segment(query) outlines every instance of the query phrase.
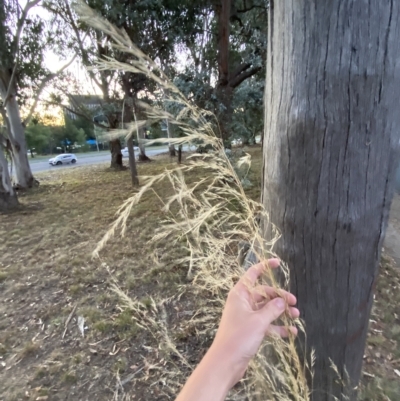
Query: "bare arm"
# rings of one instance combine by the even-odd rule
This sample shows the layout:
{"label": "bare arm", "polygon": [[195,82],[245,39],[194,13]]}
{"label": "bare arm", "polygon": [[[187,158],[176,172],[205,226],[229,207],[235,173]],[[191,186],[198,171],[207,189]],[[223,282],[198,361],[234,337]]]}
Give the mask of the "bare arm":
{"label": "bare arm", "polygon": [[[296,303],[296,296],[284,291],[280,291],[279,296],[273,288],[266,286],[256,286],[257,280],[266,267],[261,263],[250,268],[229,293],[220,324],[214,342],[183,388],[176,401],[223,401],[232,387],[242,378],[252,357],[257,353],[265,334],[279,335],[285,337],[289,335],[289,331],[296,335],[298,330],[294,327],[287,328],[271,324],[286,311],[291,316],[295,318],[299,316],[299,310],[293,307]],[[279,266],[279,259],[270,259],[267,267],[274,268]]]}

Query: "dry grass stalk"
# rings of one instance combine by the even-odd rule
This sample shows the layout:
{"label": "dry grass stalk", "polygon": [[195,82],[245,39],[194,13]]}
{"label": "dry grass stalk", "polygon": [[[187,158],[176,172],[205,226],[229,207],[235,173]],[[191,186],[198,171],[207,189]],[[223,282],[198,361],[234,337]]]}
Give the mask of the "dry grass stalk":
{"label": "dry grass stalk", "polygon": [[[191,284],[199,291],[205,291],[213,301],[208,304],[207,313],[200,309],[191,323],[199,327],[199,336],[202,332],[212,333],[217,325],[226,296],[233,284],[243,274],[243,267],[238,264],[237,253],[240,242],[248,242],[260,261],[265,261],[273,255],[272,247],[278,236],[277,232],[267,242],[260,234],[259,219],[268,220],[261,204],[248,198],[231,162],[227,157],[221,141],[216,133],[218,126],[213,115],[188,102],[183,95],[168,79],[156,63],[151,60],[132,43],[125,32],[117,29],[84,4],[78,2],[77,9],[83,21],[95,28],[101,30],[111,37],[117,50],[131,55],[130,63],[123,63],[110,58],[99,60],[96,68],[102,70],[121,70],[143,74],[157,83],[164,92],[169,94],[169,101],[179,106],[180,111],[175,114],[144,105],[149,123],[167,119],[181,130],[185,137],[164,140],[174,144],[197,143],[211,146],[213,152],[189,158],[188,163],[166,170],[157,176],[140,178],[145,184],[134,194],[122,204],[117,213],[117,218],[98,245],[94,253],[98,255],[109,239],[117,234],[124,235],[126,231],[126,224],[133,207],[138,204],[145,193],[154,190],[155,183],[168,179],[175,194],[167,200],[161,194],[156,194],[163,202],[167,221],[154,236],[153,242],[167,237],[174,240],[177,245],[186,247],[188,256],[179,261],[187,264]],[[239,392],[230,399],[291,400],[301,401],[309,400],[310,393],[306,378],[310,368],[300,361],[293,338],[286,340],[270,336],[253,362]],[[138,301],[127,296],[116,284],[113,289],[119,294],[125,305],[133,311],[138,324],[146,328],[161,344],[179,359],[171,364],[176,367],[158,373],[164,377],[171,394],[175,393],[185,380],[187,372],[193,367],[178,350],[170,336],[163,302],[154,302],[150,310]],[[198,182],[187,184],[184,175],[199,169],[203,170],[205,177]],[[267,271],[262,280],[278,290],[282,288],[271,272]],[[250,167],[250,156],[246,155],[237,162],[239,168]],[[272,349],[277,362],[272,364],[266,360]],[[283,264],[281,269],[288,285],[287,267]],[[131,125],[127,130],[115,132],[129,135],[133,130]],[[294,324],[285,317],[281,323],[286,325]],[[304,330],[300,321],[296,321],[297,326]]]}

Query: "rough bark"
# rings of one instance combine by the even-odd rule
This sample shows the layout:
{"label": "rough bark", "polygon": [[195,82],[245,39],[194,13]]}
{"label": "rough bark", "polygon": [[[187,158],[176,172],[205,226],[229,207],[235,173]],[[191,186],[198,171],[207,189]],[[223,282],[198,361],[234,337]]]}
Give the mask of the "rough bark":
{"label": "rough bark", "polygon": [[[397,92],[400,85],[400,40],[400,3],[390,0],[376,2],[360,0],[346,1],[283,0],[270,2],[265,114],[263,185],[262,199],[271,220],[283,234],[276,246],[276,253],[289,264],[292,288],[306,324],[308,349],[316,349],[312,401],[354,399],[359,382],[374,288],[393,189],[395,167],[399,154],[399,135],[400,117]],[[342,381],[330,367],[330,358],[338,368]],[[271,230],[264,225],[265,236]]]}
{"label": "rough bark", "polygon": [[114,139],[109,142],[110,147],[111,159],[111,166],[109,167],[116,169],[122,169],[123,167],[122,157],[121,148],[121,143],[119,139]]}
{"label": "rough bark", "polygon": [[230,25],[229,19],[231,10],[231,0],[221,0],[221,4],[217,6],[218,28],[218,60],[219,82],[220,85],[226,85],[229,80],[229,47]]}
{"label": "rough bark", "polygon": [[15,191],[12,186],[7,163],[3,150],[2,144],[0,144],[0,212],[6,212],[18,206],[18,200],[17,195]]}

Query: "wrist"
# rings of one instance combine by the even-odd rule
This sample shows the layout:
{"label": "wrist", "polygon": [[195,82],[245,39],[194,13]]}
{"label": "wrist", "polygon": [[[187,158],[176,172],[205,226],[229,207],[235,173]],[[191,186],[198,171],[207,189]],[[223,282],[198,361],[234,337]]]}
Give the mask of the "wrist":
{"label": "wrist", "polygon": [[192,374],[180,393],[176,401],[207,401],[211,400],[218,401],[223,401],[232,387],[239,381],[244,370],[239,373],[238,364],[233,363],[232,359],[226,349],[213,344]]}
{"label": "wrist", "polygon": [[208,351],[204,358],[204,361],[216,375],[218,375],[220,380],[227,386],[227,392],[242,378],[246,370],[247,365],[240,361],[235,357],[235,350],[231,350],[214,342]]}

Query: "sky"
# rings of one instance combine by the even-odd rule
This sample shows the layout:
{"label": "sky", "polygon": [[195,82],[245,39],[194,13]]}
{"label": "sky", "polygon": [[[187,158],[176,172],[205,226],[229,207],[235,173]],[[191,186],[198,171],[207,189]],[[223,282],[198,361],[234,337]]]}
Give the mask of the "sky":
{"label": "sky", "polygon": [[[82,92],[87,93],[92,93],[101,94],[100,90],[92,85],[88,76],[85,70],[82,66],[79,60],[75,60],[66,70],[74,75],[79,82],[82,88]],[[54,73],[61,69],[64,65],[70,61],[73,56],[73,53],[67,60],[63,60],[52,51],[48,50],[45,54],[44,60],[45,66],[47,69]],[[30,15],[35,15],[46,21],[50,21],[50,13],[39,5],[35,7],[30,10]],[[23,9],[27,3],[27,0],[17,0]]]}
{"label": "sky", "polygon": [[[80,94],[91,94],[102,95],[101,91],[90,79],[85,69],[80,62],[78,56],[75,61],[65,70],[71,73],[75,77],[78,82],[78,86],[80,89]],[[60,58],[57,54],[49,50],[45,54],[44,61],[45,67],[52,72],[56,72],[69,62],[73,56],[72,54],[64,60]],[[51,14],[39,4],[30,10],[30,16],[37,16],[45,21],[51,21]],[[45,108],[42,103],[37,107],[37,112],[42,115],[47,114],[61,115],[59,107]],[[177,70],[183,70],[187,62],[188,54],[181,50],[177,52]],[[52,86],[50,82],[42,94],[41,98],[46,99],[52,91]],[[26,6],[28,0],[18,0],[19,3],[22,9]]]}

